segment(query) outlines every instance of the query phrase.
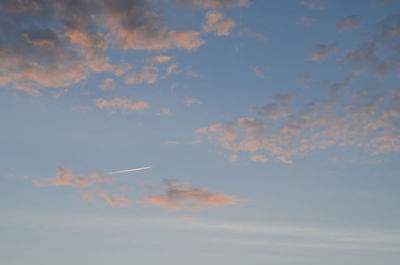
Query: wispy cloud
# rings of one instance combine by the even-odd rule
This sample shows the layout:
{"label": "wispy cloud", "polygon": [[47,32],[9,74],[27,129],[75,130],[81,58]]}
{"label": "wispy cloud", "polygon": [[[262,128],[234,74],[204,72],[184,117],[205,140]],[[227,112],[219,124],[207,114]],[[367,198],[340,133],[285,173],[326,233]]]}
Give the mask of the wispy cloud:
{"label": "wispy cloud", "polygon": [[324,8],[324,7],[321,0],[300,0],[300,4],[306,6],[311,9],[319,10],[323,10]]}
{"label": "wispy cloud", "polygon": [[312,53],[311,60],[315,62],[321,62],[328,58],[328,56],[332,55],[333,53],[337,51],[338,47],[336,43],[331,43],[333,44],[316,44],[313,48]]}
{"label": "wispy cloud", "polygon": [[257,32],[254,31],[248,28],[244,28],[240,33],[240,35],[249,38],[254,39],[258,41],[262,41],[264,42],[268,41],[268,38],[261,33]]}
{"label": "wispy cloud", "polygon": [[354,15],[352,15],[339,20],[337,23],[337,29],[340,31],[344,31],[359,28],[361,24],[360,23],[360,19],[358,16]]}
{"label": "wispy cloud", "polygon": [[105,99],[97,99],[96,102],[96,106],[100,109],[108,109],[109,113],[112,114],[116,113],[118,111],[124,112],[141,111],[145,109],[149,108],[149,104],[143,101],[139,101],[133,102],[130,98],[122,97],[118,97],[109,100]]}
{"label": "wispy cloud", "polygon": [[148,62],[163,63],[165,63],[170,61],[174,58],[171,56],[161,55],[159,56],[155,56],[146,58],[147,63]]}
{"label": "wispy cloud", "polygon": [[172,1],[184,6],[190,6],[199,8],[210,9],[216,9],[229,8],[238,7],[243,6],[241,7],[249,6],[250,3],[249,0],[198,0],[172,0]]}

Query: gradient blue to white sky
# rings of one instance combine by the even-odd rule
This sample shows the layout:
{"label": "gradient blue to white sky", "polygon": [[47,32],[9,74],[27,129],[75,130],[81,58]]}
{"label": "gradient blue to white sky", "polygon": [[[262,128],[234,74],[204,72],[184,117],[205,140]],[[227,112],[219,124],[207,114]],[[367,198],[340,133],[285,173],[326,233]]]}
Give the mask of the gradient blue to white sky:
{"label": "gradient blue to white sky", "polygon": [[[400,257],[400,3],[395,0],[267,0],[0,0],[0,263],[10,265],[156,265],[161,264],[172,265],[293,265],[398,265]],[[150,167],[130,172],[116,171]]]}

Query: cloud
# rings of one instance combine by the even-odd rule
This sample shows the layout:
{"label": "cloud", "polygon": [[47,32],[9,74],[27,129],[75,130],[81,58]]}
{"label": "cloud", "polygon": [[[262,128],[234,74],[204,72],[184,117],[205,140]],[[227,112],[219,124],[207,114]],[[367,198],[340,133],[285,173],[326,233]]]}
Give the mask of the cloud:
{"label": "cloud", "polygon": [[244,28],[240,33],[240,35],[241,35],[248,38],[254,39],[258,41],[262,41],[264,42],[268,41],[268,38],[262,34],[258,32],[253,31],[248,28]]}
{"label": "cloud", "polygon": [[298,22],[303,25],[309,27],[307,26],[311,26],[317,23],[319,20],[315,18],[304,16],[303,16],[299,18]]}
{"label": "cloud", "polygon": [[344,31],[359,28],[360,26],[360,19],[358,16],[354,15],[352,15],[339,20],[337,23],[337,29],[340,31]]}
{"label": "cloud", "polygon": [[255,162],[263,163],[267,163],[268,162],[268,158],[264,155],[263,155],[257,154],[259,155],[254,155],[249,157],[250,159],[251,160]]}
{"label": "cloud", "polygon": [[252,68],[251,69],[255,72],[256,76],[262,79],[263,79],[267,78],[267,76],[264,72],[264,71],[260,66],[254,65],[250,67]]}
{"label": "cloud", "polygon": [[[2,1],[0,11],[0,29],[2,33],[0,40],[0,86],[9,87],[34,95],[39,95],[44,89],[69,87],[77,84],[94,73],[107,72],[120,76],[126,73],[133,67],[129,64],[122,62],[112,62],[109,57],[105,56],[110,49],[160,51],[171,49],[183,49],[194,52],[206,42],[201,37],[201,32],[189,28],[175,29],[166,26],[164,17],[156,11],[160,2],[156,1],[126,0],[96,0],[55,1]],[[174,4],[202,8],[228,8],[248,5],[248,0],[208,0],[178,1],[170,0]],[[218,19],[214,21],[210,20],[207,29],[219,35],[228,35],[235,22],[231,19]],[[152,62],[166,62],[171,60],[168,56],[155,56],[148,60]],[[154,82],[154,78],[147,78],[144,82],[150,83]],[[208,14],[219,14],[216,10]],[[135,77],[132,82],[137,82]]]}
{"label": "cloud", "polygon": [[147,58],[146,61],[148,62],[165,63],[170,61],[174,58],[172,56],[168,56],[162,55],[164,56],[155,56]]}
{"label": "cloud", "polygon": [[169,65],[168,66],[166,70],[166,75],[170,75],[178,71],[176,70],[178,66],[176,66],[178,65],[174,63]]}
{"label": "cloud", "polygon": [[306,6],[311,9],[319,10],[323,10],[324,8],[324,6],[323,6],[321,1],[317,0],[300,0],[300,4]]}
{"label": "cloud", "polygon": [[111,206],[126,207],[133,205],[133,201],[121,195],[117,194],[113,194],[106,190],[102,188],[96,187],[98,188],[88,190],[80,191],[82,200],[86,200],[91,201],[95,201],[99,199],[104,200],[107,204]]}
{"label": "cloud", "polygon": [[162,188],[166,194],[157,196],[153,195],[151,196],[147,196],[143,203],[151,204],[160,205],[166,208],[179,210],[183,209],[188,210],[201,210],[207,207],[226,206],[231,205],[235,205],[240,204],[241,200],[235,196],[231,196],[220,193],[215,192],[202,188],[194,188],[189,184],[174,180],[170,180],[164,179]]}
{"label": "cloud", "polygon": [[206,13],[206,23],[203,27],[204,31],[207,32],[213,32],[218,36],[228,36],[235,25],[235,21],[232,19],[224,19],[224,15],[222,13],[215,11],[210,11]]}
{"label": "cloud", "polygon": [[162,116],[171,116],[172,114],[170,109],[166,107],[164,107],[164,109],[163,107],[159,113],[157,113],[157,115]]}
{"label": "cloud", "polygon": [[[287,97],[278,96],[275,103],[270,103],[262,107],[256,107],[251,109],[255,116],[235,119],[234,121],[213,124],[197,129],[194,133],[199,136],[206,136],[209,140],[214,141],[223,148],[235,154],[248,153],[256,153],[249,158],[259,162],[273,159],[288,164],[292,163],[294,158],[314,151],[337,147],[348,147],[361,148],[372,154],[378,155],[383,153],[400,151],[400,135],[399,130],[400,109],[388,100],[394,98],[393,95],[377,96],[374,92],[367,89],[362,91],[350,91],[353,79],[347,78],[328,87],[327,91],[329,96],[327,99],[320,99],[313,102],[303,104],[299,108],[299,103]],[[346,89],[346,97],[352,100],[341,104],[330,98],[332,94]]]}
{"label": "cloud", "polygon": [[134,102],[129,98],[123,97],[117,97],[109,100],[103,99],[97,99],[96,102],[96,106],[101,109],[108,109],[110,114],[113,114],[119,111],[126,113],[126,112],[139,111],[149,108],[149,106],[146,102],[142,101],[138,101]]}
{"label": "cloud", "polygon": [[108,78],[104,79],[102,83],[101,83],[99,87],[104,91],[109,90],[115,89],[116,88],[116,84],[114,79],[112,78]]}
{"label": "cloud", "polygon": [[139,84],[144,83],[153,84],[157,82],[158,80],[158,68],[157,68],[153,66],[144,66],[143,68],[136,72],[131,73],[125,77],[124,82],[127,84]]}
{"label": "cloud", "polygon": [[331,43],[333,44],[316,44],[313,48],[311,59],[312,61],[316,62],[320,62],[325,60],[329,56],[335,52],[336,52],[338,47],[336,43]]}
{"label": "cloud", "polygon": [[98,183],[111,183],[115,180],[113,178],[100,172],[96,171],[91,172],[84,174],[75,174],[72,170],[61,167],[59,167],[54,178],[42,179],[33,179],[32,182],[35,186],[41,187],[52,186],[63,186],[84,187],[88,187]]}
{"label": "cloud", "polygon": [[248,0],[170,0],[178,4],[185,6],[190,6],[198,8],[211,9],[220,9],[225,8],[242,7],[249,6],[249,3],[250,4]]}
{"label": "cloud", "polygon": [[189,106],[193,104],[202,104],[202,102],[196,98],[192,98],[194,97],[190,98],[187,98],[184,100],[185,104],[189,105]]}

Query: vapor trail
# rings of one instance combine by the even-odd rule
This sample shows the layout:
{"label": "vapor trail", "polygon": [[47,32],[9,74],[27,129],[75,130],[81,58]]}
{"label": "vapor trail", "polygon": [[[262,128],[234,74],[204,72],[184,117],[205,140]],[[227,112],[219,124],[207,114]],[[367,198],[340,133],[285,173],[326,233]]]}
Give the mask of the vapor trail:
{"label": "vapor trail", "polygon": [[153,168],[151,167],[141,167],[143,168],[139,168],[129,169],[116,171],[108,172],[108,174],[113,174],[126,173],[130,172],[143,170]]}

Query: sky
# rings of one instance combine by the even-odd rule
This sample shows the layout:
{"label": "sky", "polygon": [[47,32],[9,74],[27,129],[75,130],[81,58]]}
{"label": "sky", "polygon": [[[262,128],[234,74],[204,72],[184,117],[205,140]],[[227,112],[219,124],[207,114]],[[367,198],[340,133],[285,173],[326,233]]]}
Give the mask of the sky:
{"label": "sky", "polygon": [[397,265],[400,257],[400,1],[394,0],[267,0],[0,0],[0,256],[3,263],[9,265],[108,265],[113,264],[172,265],[266,265]]}

